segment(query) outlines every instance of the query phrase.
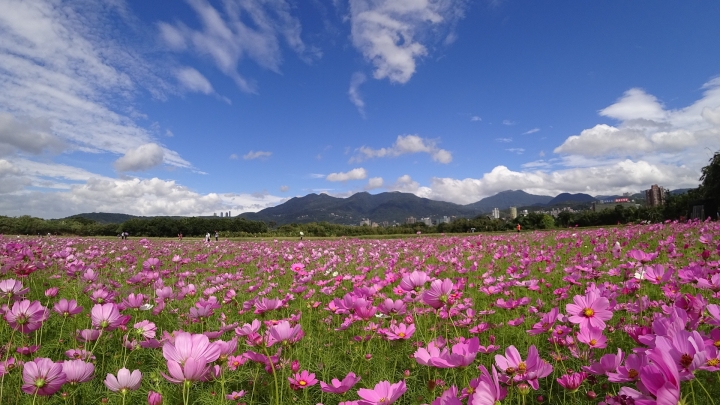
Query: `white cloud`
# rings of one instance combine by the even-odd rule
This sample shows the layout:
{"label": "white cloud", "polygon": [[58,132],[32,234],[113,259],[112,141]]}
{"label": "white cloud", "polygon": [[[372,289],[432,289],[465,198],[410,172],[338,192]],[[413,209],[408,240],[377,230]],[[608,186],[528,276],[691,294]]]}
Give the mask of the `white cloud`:
{"label": "white cloud", "polygon": [[513,153],[520,154],[524,153],[525,149],[523,148],[510,148],[506,149],[506,150]]}
{"label": "white cloud", "polygon": [[174,135],[174,134],[171,130],[167,129],[165,133],[166,136],[169,137],[173,137]]}
{"label": "white cloud", "polygon": [[127,151],[125,155],[115,161],[114,165],[117,170],[122,172],[147,170],[156,166],[163,162],[164,154],[165,153],[162,147],[154,143],[149,143]]}
{"label": "white cloud", "polygon": [[507,120],[503,120],[503,125],[510,126],[515,125],[515,122],[505,119]]}
{"label": "white cloud", "polygon": [[382,177],[373,177],[368,180],[368,184],[365,186],[365,190],[370,190],[377,189],[382,187],[384,182]]}
{"label": "white cloud", "polygon": [[388,187],[389,190],[394,191],[406,192],[415,194],[421,197],[428,198],[432,194],[432,190],[427,187],[421,187],[419,183],[413,180],[410,175],[403,175],[396,180],[396,182]]}
{"label": "white cloud", "polygon": [[214,90],[210,82],[199,72],[193,68],[189,67],[184,67],[186,68],[178,69],[175,73],[176,77],[183,87],[192,92],[199,92],[205,94],[210,94],[214,92]]}
{"label": "white cloud", "polygon": [[[0,110],[26,122],[49,122],[44,131],[48,136],[52,135],[64,141],[68,149],[95,153],[106,152],[121,154],[128,150],[154,141],[149,132],[136,124],[134,119],[143,118],[143,114],[133,110],[131,103],[132,97],[141,90],[148,90],[155,98],[163,99],[173,89],[154,73],[155,69],[133,47],[116,41],[118,30],[133,31],[123,24],[131,20],[116,16],[125,12],[119,3],[68,1],[59,6],[56,1],[46,0],[27,1],[3,0],[0,18]],[[173,151],[167,151],[165,158],[168,164],[183,167],[192,166]],[[126,35],[128,42],[133,40]]]}
{"label": "white cloud", "polygon": [[600,111],[600,115],[624,121],[636,119],[657,120],[663,120],[666,115],[663,107],[654,96],[646,94],[642,89],[633,88],[625,92],[624,96],[614,104]]}
{"label": "white cloud", "polygon": [[234,153],[232,154],[228,157],[232,160],[236,160],[238,159],[238,155]]}
{"label": "white cloud", "polygon": [[244,212],[253,212],[285,202],[285,198],[265,194],[261,195],[243,194],[220,194],[216,193],[200,194],[174,182],[155,178],[149,179],[124,179],[90,178],[85,183],[72,185],[69,190],[50,192],[17,192],[0,195],[0,211],[7,215],[30,215],[48,218],[60,218],[84,212],[118,212],[144,216],[165,215],[187,216],[210,215],[214,212],[225,211],[232,211],[234,215]]}
{"label": "white cloud", "polygon": [[351,78],[350,86],[348,91],[348,95],[350,100],[356,107],[361,115],[361,116],[365,117],[365,109],[364,111],[365,104],[359,92],[360,85],[366,81],[366,77],[363,73],[355,72]]}
{"label": "white cloud", "polygon": [[[428,54],[427,47],[421,42],[427,42],[432,34],[447,27],[452,31],[455,22],[464,17],[465,0],[349,0],[350,12],[351,34],[353,45],[375,66],[374,77],[378,79],[388,78],[391,82],[406,83],[416,71],[417,59]],[[445,39],[452,39],[452,35],[446,35]]]}
{"label": "white cloud", "polygon": [[540,131],[540,129],[538,128],[534,128],[532,129],[527,131],[522,134],[522,135],[526,135],[535,133]]}
{"label": "white cloud", "polygon": [[512,138],[496,138],[495,140],[498,142],[509,143],[513,141]]}
{"label": "white cloud", "polygon": [[269,158],[272,154],[272,152],[264,151],[251,151],[246,154],[243,157],[244,160],[248,160],[261,159],[263,160]]}
{"label": "white cloud", "polygon": [[28,153],[38,155],[45,151],[56,152],[62,151],[66,146],[63,141],[51,133],[50,123],[46,120],[39,119],[26,121],[22,122],[17,120],[10,114],[0,112],[0,156],[10,154],[18,150]]}
{"label": "white cloud", "polygon": [[355,168],[347,172],[332,173],[326,176],[326,180],[333,182],[345,182],[351,180],[359,180],[367,178],[367,171],[363,168]]}
{"label": "white cloud", "polygon": [[[162,39],[172,50],[181,51],[189,49],[202,56],[210,58],[219,70],[233,80],[240,89],[246,92],[255,92],[255,85],[237,71],[242,60],[249,59],[266,69],[277,72],[282,62],[281,41],[301,56],[307,59],[308,50],[300,37],[301,29],[299,20],[291,15],[292,6],[284,0],[274,0],[258,2],[239,0],[226,0],[222,2],[222,8],[216,8],[205,0],[187,0],[201,22],[202,29],[193,29],[182,23],[170,24],[162,22],[157,25]],[[319,52],[309,51],[319,57]]]}
{"label": "white cloud", "polygon": [[477,122],[482,121],[482,118],[478,116],[472,116],[470,120],[470,121]]}
{"label": "white cloud", "polygon": [[444,164],[452,162],[452,155],[449,151],[438,148],[435,141],[428,139],[422,138],[416,135],[399,135],[393,145],[388,148],[374,149],[364,146],[357,149],[359,153],[350,159],[350,163],[360,162],[371,158],[394,157],[405,154],[422,153],[428,153],[434,161]]}
{"label": "white cloud", "polygon": [[281,185],[283,186],[280,186],[280,190],[281,192],[285,192],[289,191],[289,186],[285,185]]}

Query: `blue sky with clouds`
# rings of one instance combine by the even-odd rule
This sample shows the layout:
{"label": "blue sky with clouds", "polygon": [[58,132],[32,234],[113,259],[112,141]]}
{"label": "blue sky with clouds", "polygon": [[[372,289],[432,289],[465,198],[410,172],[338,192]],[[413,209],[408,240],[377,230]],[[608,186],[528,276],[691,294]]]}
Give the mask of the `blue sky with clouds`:
{"label": "blue sky with clouds", "polygon": [[223,211],[255,211],[315,191],[343,197],[359,191],[407,191],[423,197],[466,204],[511,188],[546,195],[582,192],[594,195],[641,191],[656,183],[672,189],[697,186],[701,168],[720,147],[720,2],[710,0],[678,3],[659,1],[555,2],[463,0],[112,0],[101,2],[86,0],[0,0],[0,179],[0,214],[55,218],[89,211],[122,212],[141,215],[205,215]]}

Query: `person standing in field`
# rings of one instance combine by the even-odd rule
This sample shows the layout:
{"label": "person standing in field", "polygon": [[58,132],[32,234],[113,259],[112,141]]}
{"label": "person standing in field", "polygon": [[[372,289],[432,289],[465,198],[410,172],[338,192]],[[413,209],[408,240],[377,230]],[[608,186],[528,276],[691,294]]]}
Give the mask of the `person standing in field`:
{"label": "person standing in field", "polygon": [[219,237],[219,233],[216,229],[215,234],[215,241],[217,242]]}
{"label": "person standing in field", "polygon": [[517,231],[517,233],[520,233],[521,231],[521,225],[518,223],[516,227]]}

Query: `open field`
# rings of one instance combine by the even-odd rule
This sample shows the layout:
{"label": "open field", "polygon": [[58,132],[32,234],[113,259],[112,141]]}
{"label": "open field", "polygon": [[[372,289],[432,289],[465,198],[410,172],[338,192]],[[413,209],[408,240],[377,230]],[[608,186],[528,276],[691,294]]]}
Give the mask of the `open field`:
{"label": "open field", "polygon": [[500,403],[599,404],[676,404],[684,397],[689,404],[714,404],[720,395],[720,305],[720,222],[697,222],[539,232],[419,236],[391,239],[242,240],[205,243],[197,240],[178,240],[0,237],[0,298],[2,302],[0,377],[1,404],[158,404],[184,404],[356,404],[489,404]]}

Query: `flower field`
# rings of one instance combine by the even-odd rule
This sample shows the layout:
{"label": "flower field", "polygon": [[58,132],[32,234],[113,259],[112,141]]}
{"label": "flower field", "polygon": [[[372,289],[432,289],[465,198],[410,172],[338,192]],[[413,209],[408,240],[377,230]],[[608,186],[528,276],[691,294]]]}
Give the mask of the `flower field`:
{"label": "flower field", "polygon": [[720,232],[720,222],[675,223],[600,229],[429,237],[421,236],[390,240],[338,240],[230,242],[0,237],[0,301],[4,321],[0,321],[0,404],[306,404],[344,405],[431,404],[435,405],[554,404],[720,404]]}

